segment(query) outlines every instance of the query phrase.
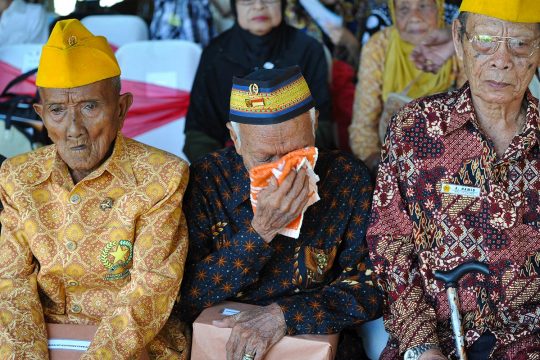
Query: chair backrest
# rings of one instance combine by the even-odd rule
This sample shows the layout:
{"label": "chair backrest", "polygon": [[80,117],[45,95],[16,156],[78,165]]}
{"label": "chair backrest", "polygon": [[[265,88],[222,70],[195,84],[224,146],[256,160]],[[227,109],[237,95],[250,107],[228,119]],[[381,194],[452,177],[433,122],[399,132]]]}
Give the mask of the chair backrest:
{"label": "chair backrest", "polygon": [[148,31],[148,27],[142,18],[132,15],[92,15],[84,18],[80,21],[95,35],[105,36],[111,45],[118,47],[134,42],[148,40],[149,36]]}
{"label": "chair backrest", "polygon": [[0,46],[0,61],[4,62],[16,68],[21,70],[22,73],[38,67],[43,44],[18,44],[14,45]]}
{"label": "chair backrest", "polygon": [[119,64],[122,70],[122,78],[170,87],[182,90],[190,91],[192,86],[199,62],[202,51],[200,46],[191,42],[180,40],[162,40],[160,41],[144,41],[125,45],[120,48],[116,54]]}
{"label": "chair backrest", "polygon": [[[121,47],[116,54],[122,73],[122,79],[142,82],[169,87],[190,92],[198,66],[202,51],[199,45],[184,40],[161,40],[159,41],[147,41],[132,43]],[[184,119],[179,119],[135,137],[135,139],[147,144],[167,151],[183,158],[188,159],[182,151],[185,140],[184,130],[185,124]]]}

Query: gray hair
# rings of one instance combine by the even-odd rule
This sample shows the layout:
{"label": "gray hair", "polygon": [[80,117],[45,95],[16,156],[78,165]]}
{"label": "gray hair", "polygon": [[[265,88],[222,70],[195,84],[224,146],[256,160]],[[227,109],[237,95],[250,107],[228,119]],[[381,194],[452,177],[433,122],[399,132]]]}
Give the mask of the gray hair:
{"label": "gray hair", "polygon": [[463,11],[461,12],[460,12],[457,19],[460,23],[459,33],[460,39],[460,41],[463,40],[466,30],[466,24],[469,16],[469,12]]}
{"label": "gray hair", "polygon": [[110,77],[110,82],[115,92],[115,93],[120,94],[121,92],[121,81],[120,76],[116,76],[111,78]]}
{"label": "gray hair", "polygon": [[[238,145],[241,146],[240,124],[241,123],[231,121],[231,126],[235,134],[236,134],[237,140]],[[313,136],[315,137],[316,130],[315,126],[316,122],[316,110],[313,106],[313,108],[309,109],[310,119],[311,120]]]}

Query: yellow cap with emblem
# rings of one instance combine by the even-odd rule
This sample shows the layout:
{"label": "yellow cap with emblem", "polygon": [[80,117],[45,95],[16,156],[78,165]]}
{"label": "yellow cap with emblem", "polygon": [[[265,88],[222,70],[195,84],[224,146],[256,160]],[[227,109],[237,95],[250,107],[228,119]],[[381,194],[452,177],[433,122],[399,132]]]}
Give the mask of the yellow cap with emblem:
{"label": "yellow cap with emblem", "polygon": [[114,54],[105,37],[101,36],[95,36],[82,25],[79,20],[71,19],[57,22],[47,42],[43,47],[36,80],[36,86],[50,88],[69,88],[82,86],[120,75],[120,68]]}
{"label": "yellow cap with emblem", "polygon": [[488,16],[511,22],[526,23],[535,23],[540,22],[540,0],[463,0],[459,11],[464,11]]}

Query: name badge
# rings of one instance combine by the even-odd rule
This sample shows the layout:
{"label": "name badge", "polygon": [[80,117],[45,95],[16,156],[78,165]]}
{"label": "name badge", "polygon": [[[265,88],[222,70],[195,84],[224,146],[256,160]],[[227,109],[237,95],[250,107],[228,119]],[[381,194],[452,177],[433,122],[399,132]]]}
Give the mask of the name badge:
{"label": "name badge", "polygon": [[226,308],[224,308],[221,313],[222,315],[229,316],[238,314],[240,311],[238,310]]}
{"label": "name badge", "polygon": [[480,188],[461,185],[452,184],[446,183],[442,183],[441,186],[441,191],[443,194],[458,195],[470,197],[479,197],[480,195]]}

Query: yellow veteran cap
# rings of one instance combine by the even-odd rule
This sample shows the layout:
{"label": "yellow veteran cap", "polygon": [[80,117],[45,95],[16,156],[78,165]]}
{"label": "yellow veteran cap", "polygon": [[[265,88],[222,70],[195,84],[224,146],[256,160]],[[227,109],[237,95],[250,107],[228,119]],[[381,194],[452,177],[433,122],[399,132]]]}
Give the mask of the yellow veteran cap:
{"label": "yellow veteran cap", "polygon": [[511,22],[528,23],[533,23],[540,22],[540,0],[463,0],[460,10],[492,17]]}
{"label": "yellow veteran cap", "polygon": [[71,19],[57,22],[47,42],[43,47],[36,80],[36,86],[50,88],[71,88],[85,85],[120,75],[120,69],[114,54],[105,37],[101,36],[95,36],[82,25],[79,20]]}

